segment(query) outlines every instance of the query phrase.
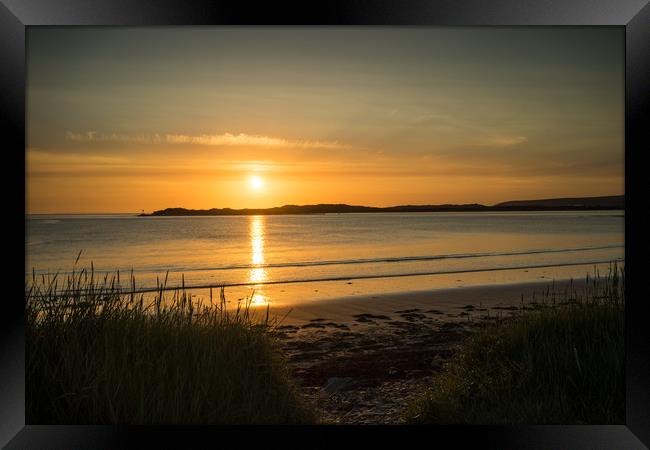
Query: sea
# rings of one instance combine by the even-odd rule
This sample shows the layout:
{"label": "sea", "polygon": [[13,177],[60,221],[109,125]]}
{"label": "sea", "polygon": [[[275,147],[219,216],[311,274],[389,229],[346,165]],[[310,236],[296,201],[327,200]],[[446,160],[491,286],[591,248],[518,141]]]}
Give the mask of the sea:
{"label": "sea", "polygon": [[165,281],[168,287],[184,286],[196,290],[224,287],[239,299],[249,295],[259,304],[305,301],[351,295],[500,283],[511,283],[580,277],[596,269],[605,271],[613,261],[624,263],[624,211],[387,213],[178,217],[140,217],[134,214],[86,215],[26,215],[26,282],[35,277],[63,277],[73,271],[92,268],[97,278],[120,271],[120,280],[128,280],[132,273],[138,290],[153,289]]}

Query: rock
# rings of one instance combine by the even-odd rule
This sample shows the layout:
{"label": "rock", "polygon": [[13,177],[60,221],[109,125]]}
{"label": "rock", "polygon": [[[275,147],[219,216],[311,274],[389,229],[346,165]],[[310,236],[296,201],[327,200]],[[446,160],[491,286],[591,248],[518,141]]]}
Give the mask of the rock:
{"label": "rock", "polygon": [[440,361],[434,359],[431,363],[430,365],[432,369],[437,370],[441,370],[443,367]]}
{"label": "rock", "polygon": [[436,354],[430,364],[430,367],[435,370],[442,370],[444,367],[444,359],[440,354]]}
{"label": "rock", "polygon": [[333,377],[328,379],[322,389],[326,392],[330,394],[340,392],[349,388],[354,384],[352,377]]}

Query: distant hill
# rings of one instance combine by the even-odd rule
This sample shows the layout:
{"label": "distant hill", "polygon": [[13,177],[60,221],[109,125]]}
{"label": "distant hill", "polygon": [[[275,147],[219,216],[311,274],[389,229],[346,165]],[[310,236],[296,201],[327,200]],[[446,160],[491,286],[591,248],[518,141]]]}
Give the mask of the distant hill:
{"label": "distant hill", "polygon": [[608,196],[603,197],[568,198],[552,199],[507,201],[493,206],[473,204],[411,205],[403,205],[388,207],[377,207],[340,204],[290,205],[261,209],[239,209],[223,208],[201,209],[171,208],[155,211],[151,214],[140,214],[140,216],[206,216],[239,215],[270,215],[348,213],[407,212],[457,212],[490,211],[566,210],[581,209],[595,210],[612,209],[624,209],[624,196]]}
{"label": "distant hill", "polygon": [[586,197],[568,198],[541,199],[535,200],[523,200],[509,201],[493,205],[497,208],[504,207],[540,207],[547,208],[560,207],[564,208],[568,207],[575,208],[599,208],[624,209],[624,194],[617,196]]}
{"label": "distant hill", "polygon": [[205,210],[200,210],[180,208],[169,208],[162,210],[155,211],[151,214],[139,214],[142,216],[163,216],[214,215],[271,215],[304,214],[350,213],[396,212],[410,212],[477,211],[490,209],[490,207],[478,204],[456,205],[405,205],[389,207],[381,207],[359,206],[343,204],[316,204],[314,205],[285,205],[280,207],[276,207],[263,209],[238,209],[224,208],[220,209],[216,208]]}

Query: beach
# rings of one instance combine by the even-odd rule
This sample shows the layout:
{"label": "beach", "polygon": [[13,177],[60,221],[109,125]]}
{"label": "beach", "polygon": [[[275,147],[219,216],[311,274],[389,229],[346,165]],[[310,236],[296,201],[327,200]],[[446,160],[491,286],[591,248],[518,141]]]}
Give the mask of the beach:
{"label": "beach", "polygon": [[405,406],[431,385],[433,375],[443,369],[445,363],[467,336],[488,323],[507,319],[522,309],[535,308],[534,301],[540,299],[546,290],[583,289],[584,281],[561,280],[441,289],[350,297],[312,302],[291,307],[269,307],[270,316],[279,319],[275,332],[294,378],[300,383],[302,392],[321,410],[325,423],[373,424],[399,424]]}
{"label": "beach", "polygon": [[[630,412],[638,411],[638,389],[628,383],[636,358],[629,352],[640,327],[630,327],[625,265],[629,248],[626,188],[625,105],[626,30],[619,27],[235,27],[60,27],[31,27],[15,41],[29,76],[16,86],[25,89],[24,192],[23,304],[18,312],[17,358],[6,354],[21,380],[4,404],[17,406],[12,415],[31,425],[233,426],[394,425],[620,425],[632,423]],[[515,441],[498,430],[477,443],[500,448]],[[551,430],[552,442],[576,444],[576,436]],[[523,443],[535,442],[513,429]]]}
{"label": "beach", "polygon": [[90,279],[135,295],[141,293],[150,301],[163,292],[167,306],[174,308],[174,296],[187,294],[194,306],[222,305],[230,312],[245,310],[261,321],[268,315],[279,358],[301,394],[321,416],[321,423],[370,424],[400,424],[407,406],[435,384],[435,378],[470,335],[489,323],[505,321],[522,309],[535,308],[534,302],[548,290],[561,293],[564,288],[580,289],[587,274],[606,273],[611,262],[624,262],[623,215],[620,211],[507,212],[479,213],[338,214],[286,216],[188,217],[66,216],[30,217],[28,227],[26,281],[46,284],[55,277],[92,272]]}

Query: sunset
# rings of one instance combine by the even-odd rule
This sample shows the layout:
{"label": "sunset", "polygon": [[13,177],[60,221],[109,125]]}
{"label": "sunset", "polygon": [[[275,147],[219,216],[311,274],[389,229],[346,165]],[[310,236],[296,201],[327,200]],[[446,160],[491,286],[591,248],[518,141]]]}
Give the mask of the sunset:
{"label": "sunset", "polygon": [[26,421],[30,424],[192,425],[274,424],[323,425],[418,424],[424,425],[625,424],[624,348],[626,201],[624,165],[625,30],[619,27],[43,27],[27,30],[27,80],[25,206]]}
{"label": "sunset", "polygon": [[[266,208],[291,204],[342,203],[375,206],[408,204],[479,203],[488,205],[518,199],[619,195],[623,193],[623,37],[621,29],[539,28],[372,28],[322,28],[204,28],[34,29],[29,34],[28,71],[27,208],[30,213],[89,213],[153,211],[169,207],[204,208]],[[265,186],[248,190],[241,182],[256,175]]]}

